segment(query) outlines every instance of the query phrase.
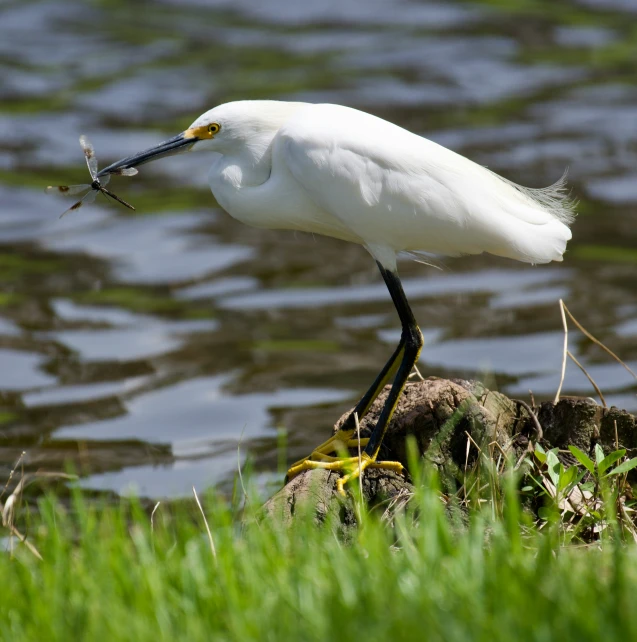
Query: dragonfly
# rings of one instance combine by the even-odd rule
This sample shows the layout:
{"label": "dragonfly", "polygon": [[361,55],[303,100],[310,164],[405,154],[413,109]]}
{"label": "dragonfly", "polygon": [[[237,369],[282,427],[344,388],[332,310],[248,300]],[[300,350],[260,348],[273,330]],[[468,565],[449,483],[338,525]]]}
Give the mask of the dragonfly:
{"label": "dragonfly", "polygon": [[87,191],[80,199],[60,215],[60,219],[68,213],[79,209],[84,205],[94,202],[99,192],[115,200],[130,209],[135,210],[133,206],[109,190],[105,187],[108,183],[112,175],[132,176],[138,173],[138,170],[134,168],[122,168],[113,170],[98,179],[98,164],[93,146],[85,135],[81,135],[79,139],[84,154],[91,178],[91,182],[86,184],[72,185],[48,186],[45,191],[48,193],[68,195],[75,195]]}

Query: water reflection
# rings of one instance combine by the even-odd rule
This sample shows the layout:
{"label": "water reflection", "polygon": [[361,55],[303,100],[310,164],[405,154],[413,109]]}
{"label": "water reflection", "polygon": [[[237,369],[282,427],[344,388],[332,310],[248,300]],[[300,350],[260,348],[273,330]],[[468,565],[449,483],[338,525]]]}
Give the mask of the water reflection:
{"label": "water reflection", "polygon": [[[59,205],[41,192],[46,184],[83,182],[86,168],[76,143],[79,133],[89,134],[103,163],[147,147],[181,130],[213,104],[240,98],[274,98],[340,102],[367,109],[440,142],[520,182],[538,186],[554,181],[567,165],[581,211],[564,264],[533,268],[489,257],[449,258],[443,271],[408,262],[400,264],[406,289],[426,336],[421,371],[442,376],[484,376],[512,395],[551,398],[559,380],[562,335],[557,300],[564,297],[578,319],[632,366],[637,367],[635,179],[636,145],[632,2],[574,1],[549,10],[494,7],[491,2],[291,2],[162,2],[145,15],[125,3],[22,0],[0,6],[0,305],[0,476],[24,449],[26,469],[58,469],[71,458],[89,488],[120,491],[132,484],[149,496],[187,493],[192,484],[228,483],[237,467],[237,443],[243,430],[240,460],[249,454],[268,479],[277,466],[277,428],[288,430],[288,459],[298,458],[326,434],[334,420],[371,381],[397,337],[397,320],[375,267],[363,250],[334,240],[245,228],[218,210],[206,187],[206,155],[193,154],[148,166],[120,190],[139,210],[134,216],[100,200],[80,215],[58,220]],[[573,331],[570,346],[613,403],[637,411],[634,380],[598,348]],[[569,365],[565,387],[569,394],[592,394],[587,378]]]}

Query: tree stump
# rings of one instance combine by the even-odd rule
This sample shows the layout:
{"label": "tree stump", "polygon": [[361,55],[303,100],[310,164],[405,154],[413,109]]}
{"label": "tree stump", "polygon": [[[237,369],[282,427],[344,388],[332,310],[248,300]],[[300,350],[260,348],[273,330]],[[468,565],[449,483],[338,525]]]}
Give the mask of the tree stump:
{"label": "tree stump", "polygon": [[[399,461],[408,469],[407,440],[411,436],[418,454],[438,470],[444,489],[453,493],[465,470],[471,468],[479,454],[478,448],[497,449],[501,455],[518,459],[538,440],[545,449],[556,447],[564,449],[571,444],[590,454],[597,442],[609,453],[617,445],[627,448],[629,456],[637,455],[637,429],[635,416],[614,407],[605,409],[588,398],[563,398],[556,404],[545,402],[533,410],[524,402],[487,389],[480,382],[456,379],[450,380],[431,377],[423,381],[408,384],[402,394],[380,450],[379,459]],[[310,470],[302,473],[290,481],[263,505],[262,515],[291,525],[300,507],[311,512],[318,525],[331,516],[347,528],[356,523],[354,506],[350,498],[344,499],[335,492],[339,473],[322,470]],[[380,469],[368,469],[363,476],[363,496],[369,506],[384,505],[403,496],[409,496],[413,488],[408,471],[405,477]],[[390,390],[387,385],[360,423],[361,438],[369,437]],[[349,413],[345,413],[334,426],[334,433],[342,425]]]}

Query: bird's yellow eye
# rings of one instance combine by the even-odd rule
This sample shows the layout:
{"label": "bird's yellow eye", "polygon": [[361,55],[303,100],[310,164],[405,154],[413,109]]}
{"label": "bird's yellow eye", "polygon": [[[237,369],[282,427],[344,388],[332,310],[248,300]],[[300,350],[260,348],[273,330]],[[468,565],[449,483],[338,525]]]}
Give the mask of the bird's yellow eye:
{"label": "bird's yellow eye", "polygon": [[219,132],[221,127],[218,123],[213,123],[208,126],[208,131],[211,135],[215,135]]}

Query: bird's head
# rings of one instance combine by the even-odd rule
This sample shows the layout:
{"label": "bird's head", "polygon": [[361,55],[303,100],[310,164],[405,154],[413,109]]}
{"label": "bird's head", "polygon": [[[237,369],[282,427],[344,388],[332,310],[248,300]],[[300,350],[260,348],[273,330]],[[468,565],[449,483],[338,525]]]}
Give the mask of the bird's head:
{"label": "bird's head", "polygon": [[206,112],[197,118],[188,129],[156,146],[120,160],[101,170],[97,176],[103,176],[117,169],[135,167],[168,156],[197,149],[206,149],[224,154],[240,153],[246,151],[257,156],[267,147],[278,130],[289,117],[304,104],[275,101],[238,101],[220,105]]}

